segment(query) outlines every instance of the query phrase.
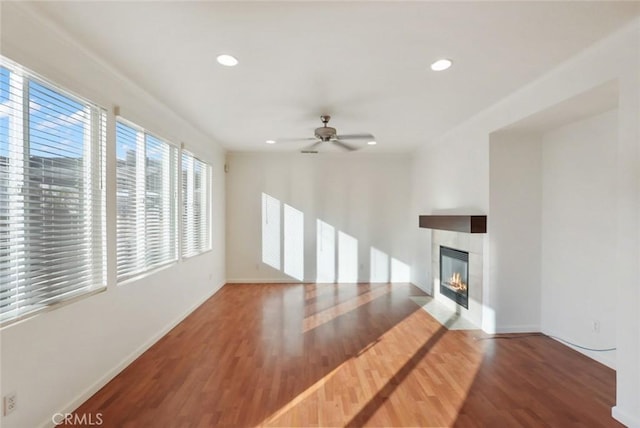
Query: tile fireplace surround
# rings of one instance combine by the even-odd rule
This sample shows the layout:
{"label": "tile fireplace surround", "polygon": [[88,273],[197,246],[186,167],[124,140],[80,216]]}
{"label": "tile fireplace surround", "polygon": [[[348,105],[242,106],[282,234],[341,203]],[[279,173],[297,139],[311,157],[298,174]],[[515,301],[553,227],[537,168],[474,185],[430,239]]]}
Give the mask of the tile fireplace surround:
{"label": "tile fireplace surround", "polygon": [[[462,316],[480,329],[482,327],[483,315],[483,285],[485,266],[485,260],[483,256],[485,252],[485,234],[475,234],[433,229],[432,234],[432,249],[431,247],[433,296],[438,302],[450,309],[458,312]],[[440,260],[440,246],[444,246],[469,253],[469,307],[466,309],[440,293],[439,264]]]}

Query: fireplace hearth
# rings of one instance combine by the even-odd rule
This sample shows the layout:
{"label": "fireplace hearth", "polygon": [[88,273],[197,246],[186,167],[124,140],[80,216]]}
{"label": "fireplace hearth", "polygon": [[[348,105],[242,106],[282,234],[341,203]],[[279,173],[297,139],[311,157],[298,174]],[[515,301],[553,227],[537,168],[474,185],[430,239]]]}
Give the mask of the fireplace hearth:
{"label": "fireplace hearth", "polygon": [[468,282],[469,274],[468,262],[470,253],[463,251],[443,246],[440,246],[440,293],[463,307],[468,309],[468,290],[469,286]]}

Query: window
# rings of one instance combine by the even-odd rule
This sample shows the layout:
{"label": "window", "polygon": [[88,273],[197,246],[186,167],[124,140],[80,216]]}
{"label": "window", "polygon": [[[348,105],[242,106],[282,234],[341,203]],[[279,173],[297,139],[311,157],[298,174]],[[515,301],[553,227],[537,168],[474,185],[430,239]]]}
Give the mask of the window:
{"label": "window", "polygon": [[177,195],[177,148],[172,145],[153,136],[136,126],[119,119],[116,125],[117,187],[117,274],[119,282],[177,259],[176,241]]}
{"label": "window", "polygon": [[183,150],[182,157],[182,195],[183,199],[182,228],[182,256],[186,258],[196,255],[211,248],[209,227],[210,221],[209,201],[210,167],[206,164],[189,153]]}
{"label": "window", "polygon": [[106,279],[105,246],[105,209],[104,174],[105,112],[94,104],[68,93],[5,58],[0,56],[0,323],[10,322],[57,303],[105,288]]}

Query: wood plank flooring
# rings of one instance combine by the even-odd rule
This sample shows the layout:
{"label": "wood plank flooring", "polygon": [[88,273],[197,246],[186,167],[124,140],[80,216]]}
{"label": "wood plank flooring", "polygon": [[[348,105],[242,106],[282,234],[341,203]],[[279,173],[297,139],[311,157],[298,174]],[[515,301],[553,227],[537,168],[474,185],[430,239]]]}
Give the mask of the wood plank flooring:
{"label": "wood plank flooring", "polygon": [[591,427],[620,426],[610,416],[615,394],[615,372],[542,335],[508,339],[489,339],[479,331],[448,331],[409,298],[425,294],[410,284],[249,284],[224,286],[221,290],[79,408],[76,414],[102,413],[103,427],[239,427],[262,426],[293,427],[392,426],[431,427]]}

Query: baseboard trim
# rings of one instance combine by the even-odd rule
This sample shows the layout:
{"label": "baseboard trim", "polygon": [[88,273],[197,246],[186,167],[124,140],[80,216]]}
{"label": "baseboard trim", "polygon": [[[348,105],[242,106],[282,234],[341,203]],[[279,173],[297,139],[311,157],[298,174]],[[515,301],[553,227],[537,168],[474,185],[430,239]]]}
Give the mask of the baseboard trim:
{"label": "baseboard trim", "polygon": [[253,278],[249,279],[227,279],[226,284],[269,284],[273,283],[286,284],[410,284],[419,288],[427,294],[430,294],[427,290],[413,283],[407,282],[372,282],[368,281],[348,282],[319,282],[315,280],[307,279],[300,281],[291,278],[273,279],[274,278],[266,279],[260,279]]}
{"label": "baseboard trim", "polygon": [[558,333],[544,329],[541,332],[552,339],[573,350],[589,358],[614,370],[616,370],[615,350],[612,358],[610,352],[596,352],[583,349],[568,342],[578,342],[571,339],[572,338],[563,337],[561,333]]}
{"label": "baseboard trim", "polygon": [[294,280],[290,278],[276,279],[258,279],[252,278],[254,279],[227,279],[226,282],[228,284],[270,284],[274,283],[287,284],[296,284],[311,283],[315,283],[315,281],[300,281]]}
{"label": "baseboard trim", "polygon": [[538,325],[517,325],[513,326],[496,326],[496,334],[515,333],[537,333],[541,331],[540,326]]}
{"label": "baseboard trim", "polygon": [[[159,340],[175,327],[194,311],[223,287],[224,283],[220,284],[190,307],[187,311],[168,324],[157,333],[126,357],[119,363],[81,393],[66,405],[57,414],[71,413],[114,378],[135,360],[145,352]],[[41,428],[48,428],[55,427],[54,422],[50,419],[40,425]]]}
{"label": "baseboard trim", "polygon": [[418,288],[426,294],[433,297],[433,295],[432,290],[429,290],[426,286],[424,287],[414,282],[411,282],[409,283],[417,288]]}
{"label": "baseboard trim", "polygon": [[614,406],[611,413],[613,418],[628,427],[640,427],[640,415],[633,415],[617,406]]}

